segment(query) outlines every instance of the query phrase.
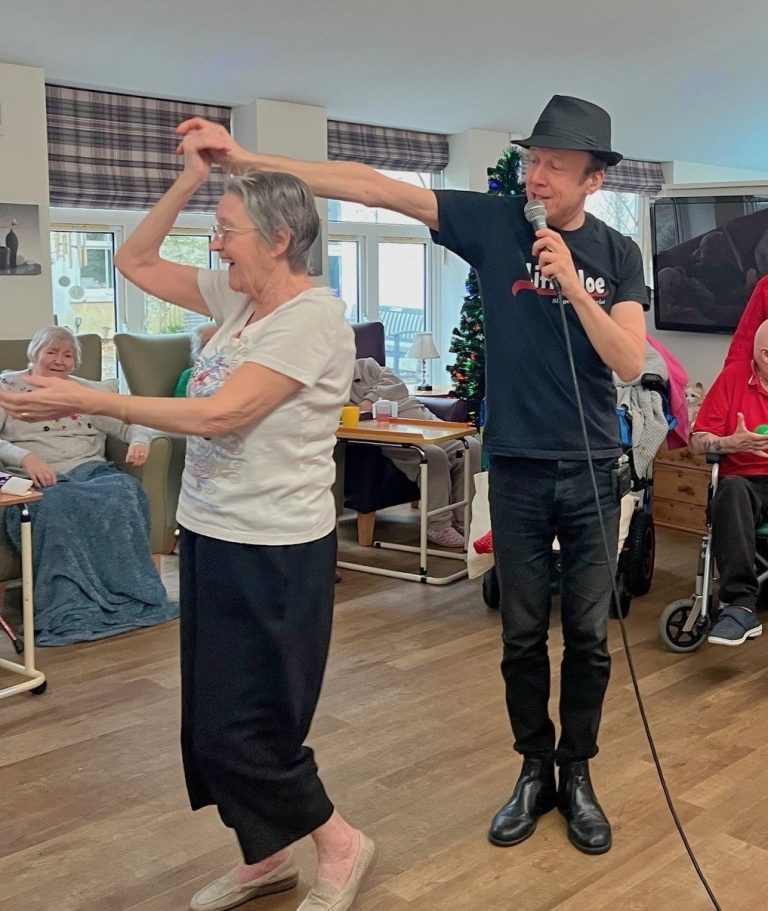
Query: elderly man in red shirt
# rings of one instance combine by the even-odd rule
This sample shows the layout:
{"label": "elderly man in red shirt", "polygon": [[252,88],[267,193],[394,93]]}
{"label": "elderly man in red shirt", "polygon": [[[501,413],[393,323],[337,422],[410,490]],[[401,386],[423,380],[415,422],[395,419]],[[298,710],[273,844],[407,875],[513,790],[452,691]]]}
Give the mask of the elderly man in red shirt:
{"label": "elderly man in red shirt", "polygon": [[723,454],[719,484],[711,505],[713,551],[720,575],[720,601],[724,606],[708,637],[709,643],[736,646],[762,634],[762,625],[755,614],[759,587],[755,570],[755,529],[768,520],[768,435],[754,431],[768,424],[768,319],[758,326],[754,335],[752,360],[736,360],[725,366],[705,398],[695,422],[689,446],[694,452]]}

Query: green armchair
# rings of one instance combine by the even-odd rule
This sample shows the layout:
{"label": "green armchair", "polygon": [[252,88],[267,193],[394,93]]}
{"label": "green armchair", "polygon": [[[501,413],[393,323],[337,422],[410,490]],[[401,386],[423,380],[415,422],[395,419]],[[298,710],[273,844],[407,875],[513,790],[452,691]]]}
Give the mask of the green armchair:
{"label": "green armchair", "polygon": [[[125,333],[117,333],[114,338],[119,364],[129,390],[133,395],[156,397],[173,397],[180,374],[191,364],[192,336],[184,333],[155,335],[144,335]],[[172,520],[175,532],[175,518],[186,451],[186,436],[173,434],[165,434],[170,444],[170,459],[166,490],[166,508]]]}
{"label": "green armchair", "polygon": [[[170,553],[175,545],[175,510],[170,513],[166,494],[171,458],[171,441],[166,435],[157,435],[152,439],[148,460],[139,468],[125,464],[127,445],[115,437],[107,437],[106,457],[139,480],[148,496],[150,507],[150,550],[158,562],[159,555]],[[19,556],[6,535],[4,522],[0,511],[0,611],[6,583],[21,576],[21,565]],[[75,374],[85,379],[101,380],[101,338],[97,335],[79,335],[83,355],[82,362]],[[27,366],[26,348],[30,340],[0,340],[0,370],[20,370]]]}

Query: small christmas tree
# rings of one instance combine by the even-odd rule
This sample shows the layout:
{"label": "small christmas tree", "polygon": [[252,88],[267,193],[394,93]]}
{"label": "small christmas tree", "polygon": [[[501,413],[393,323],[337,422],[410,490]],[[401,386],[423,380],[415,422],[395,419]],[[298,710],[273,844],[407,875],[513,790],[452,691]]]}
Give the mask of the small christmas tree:
{"label": "small christmas tree", "polygon": [[[467,402],[469,419],[477,422],[481,403],[485,395],[485,342],[483,308],[477,274],[474,270],[470,270],[465,286],[466,292],[460,315],[459,326],[453,329],[450,352],[456,355],[456,362],[446,367],[454,384],[451,395]],[[493,167],[487,169],[489,194],[506,196],[521,195],[524,191],[524,185],[520,179],[521,154],[513,147],[509,147]]]}

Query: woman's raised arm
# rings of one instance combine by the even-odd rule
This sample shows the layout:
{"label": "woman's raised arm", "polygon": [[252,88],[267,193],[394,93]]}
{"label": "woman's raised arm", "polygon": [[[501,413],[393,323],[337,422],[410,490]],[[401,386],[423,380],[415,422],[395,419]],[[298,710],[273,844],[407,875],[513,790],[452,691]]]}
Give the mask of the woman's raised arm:
{"label": "woman's raised arm", "polygon": [[198,268],[166,261],[160,255],[160,245],[173,226],[179,213],[208,177],[210,169],[210,158],[194,143],[190,143],[185,152],[185,168],[182,173],[117,252],[115,258],[115,265],[126,278],[145,292],[186,309],[206,315],[210,312],[199,290],[197,280]]}

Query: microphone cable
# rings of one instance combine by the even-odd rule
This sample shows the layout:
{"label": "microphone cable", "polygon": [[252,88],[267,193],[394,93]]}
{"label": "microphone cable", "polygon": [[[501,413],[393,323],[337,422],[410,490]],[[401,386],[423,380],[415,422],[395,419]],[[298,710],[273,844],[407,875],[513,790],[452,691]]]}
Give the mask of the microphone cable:
{"label": "microphone cable", "polygon": [[589,442],[586,424],[568,326],[565,304],[559,284],[556,280],[551,280],[556,292],[556,300],[559,305],[569,365],[574,388],[577,407],[604,549],[611,581],[611,586],[623,643],[634,691],[644,730],[665,799],[676,828],[696,873],[716,911],[723,911],[702,870],[686,835],[667,784],[649,724],[639,686],[618,593],[615,574],[611,571],[612,559],[604,521]]}

